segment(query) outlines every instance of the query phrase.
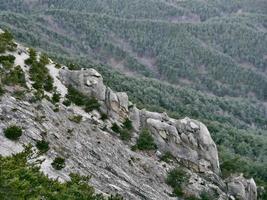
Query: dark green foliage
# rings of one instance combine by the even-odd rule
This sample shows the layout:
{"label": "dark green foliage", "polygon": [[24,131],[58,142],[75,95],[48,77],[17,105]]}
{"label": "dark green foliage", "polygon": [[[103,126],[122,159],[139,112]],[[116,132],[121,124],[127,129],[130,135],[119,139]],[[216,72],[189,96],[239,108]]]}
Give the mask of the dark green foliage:
{"label": "dark green foliage", "polygon": [[0,96],[2,96],[5,92],[4,87],[3,89],[2,85],[0,85]]}
{"label": "dark green foliage", "polygon": [[1,64],[7,69],[12,67],[14,63],[15,59],[16,58],[12,55],[1,55],[0,58],[0,64]]}
{"label": "dark green foliage", "polygon": [[51,164],[54,169],[59,170],[63,169],[65,166],[65,159],[60,157],[56,157],[52,163]]}
{"label": "dark green foliage", "polygon": [[12,68],[9,73],[7,73],[3,81],[6,85],[19,85],[25,87],[26,87],[26,84],[25,75],[23,71],[20,66],[16,66],[13,70]]}
{"label": "dark green foliage", "polygon": [[115,123],[113,123],[111,128],[113,132],[114,131],[117,135],[118,133],[121,139],[126,141],[130,140],[132,135],[130,130],[127,129],[123,127],[124,128],[122,128]]}
{"label": "dark green foliage", "polygon": [[40,140],[42,141],[37,141],[36,146],[39,151],[43,153],[48,151],[49,149],[49,142],[48,142],[44,140]]}
{"label": "dark green foliage", "polygon": [[68,66],[67,66],[69,70],[78,70],[80,68],[78,66],[73,63],[69,63]]}
{"label": "dark green foliage", "polygon": [[[4,33],[1,33],[0,36],[0,53],[4,53],[6,51],[15,51],[16,47],[16,45],[13,41],[13,37],[11,33],[6,30],[5,29]],[[0,62],[1,64],[1,60]]]}
{"label": "dark green foliage", "polygon": [[67,107],[71,105],[71,101],[67,99],[66,99],[62,102],[66,107],[67,105]]}
{"label": "dark green foliage", "polygon": [[125,129],[132,130],[133,126],[132,125],[132,121],[128,118],[127,117],[123,124],[123,126]]}
{"label": "dark green foliage", "polygon": [[166,183],[172,187],[173,189],[173,194],[179,197],[183,196],[182,186],[188,182],[188,178],[189,178],[185,171],[181,168],[177,167],[176,168],[170,171],[167,176]]}
{"label": "dark green foliage", "polygon": [[101,120],[105,120],[108,119],[108,115],[105,113],[101,112]]}
{"label": "dark green foliage", "polygon": [[129,141],[130,140],[132,135],[130,131],[127,129],[122,129],[119,131],[120,137],[121,139],[127,141]]}
{"label": "dark green foliage", "polygon": [[99,102],[94,98],[90,98],[85,95],[73,87],[71,86],[69,86],[68,89],[68,93],[66,97],[72,102],[77,105],[80,106],[84,107],[84,109],[86,112],[90,112],[95,109],[98,110],[100,106]]}
{"label": "dark green foliage", "polygon": [[[29,51],[30,57],[24,62],[28,65],[30,65],[30,71],[29,69],[30,75],[30,79],[34,82],[32,86],[39,92],[39,94],[43,93],[42,91],[44,90],[48,92],[51,92],[53,89],[53,80],[49,73],[48,69],[44,66],[49,63],[48,57],[44,54],[41,54],[39,63],[37,60],[37,55],[35,50],[31,48]],[[43,97],[41,95],[37,95],[41,98]]]}
{"label": "dark green foliage", "polygon": [[43,52],[40,56],[40,60],[39,63],[43,64],[41,65],[45,65],[49,64],[49,60],[48,56],[44,53]]}
{"label": "dark green foliage", "polygon": [[54,103],[58,103],[60,100],[60,94],[58,92],[54,92],[52,98],[52,102]]}
{"label": "dark green foliage", "polygon": [[[39,168],[32,166],[27,163],[27,159],[30,155],[29,150],[18,154],[11,157],[4,157],[0,156],[0,200],[23,199],[51,199],[57,200],[61,199],[78,200],[106,200],[102,195],[96,195],[93,188],[88,185],[89,177],[82,177],[75,174],[70,174],[71,180],[67,182],[63,183],[58,182],[49,178],[39,171]],[[114,195],[113,197],[109,197],[109,200],[122,200],[118,195]]]}
{"label": "dark green foliage", "polygon": [[137,142],[136,145],[139,150],[153,150],[157,148],[155,142],[154,144],[154,139],[149,130],[147,129],[143,129],[140,134],[138,140],[137,138]]}
{"label": "dark green foliage", "polygon": [[56,63],[55,66],[55,68],[60,69],[62,66],[58,63]]}
{"label": "dark green foliage", "polygon": [[99,110],[100,106],[100,105],[97,99],[95,98],[89,98],[85,101],[85,105],[83,106],[85,106],[84,110],[87,112],[90,112],[94,110]]}
{"label": "dark green foliage", "polygon": [[76,123],[80,123],[82,120],[82,116],[80,115],[74,115],[70,117],[69,116],[69,120],[75,122]]}
{"label": "dark green foliage", "polygon": [[113,132],[114,130],[115,133],[119,133],[120,129],[120,127],[116,124],[118,123],[113,123],[111,128]]}
{"label": "dark green foliage", "polygon": [[4,130],[4,133],[7,138],[11,140],[18,140],[21,135],[22,135],[22,131],[21,127],[15,126],[17,125],[13,125],[11,126],[10,126]]}

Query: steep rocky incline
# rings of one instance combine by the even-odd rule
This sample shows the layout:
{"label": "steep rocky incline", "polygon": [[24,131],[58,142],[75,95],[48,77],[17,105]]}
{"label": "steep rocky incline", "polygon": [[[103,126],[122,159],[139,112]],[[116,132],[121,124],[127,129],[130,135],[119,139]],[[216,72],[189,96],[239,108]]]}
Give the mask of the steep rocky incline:
{"label": "steep rocky incline", "polygon": [[[23,91],[25,96],[18,98],[15,94],[24,89],[18,86],[5,86],[6,93],[1,97],[0,106],[0,154],[6,156],[23,151],[24,145],[31,144],[35,146],[36,142],[43,140],[49,142],[49,150],[44,154],[38,154],[37,160],[41,160],[40,169],[50,177],[63,181],[69,180],[69,173],[73,172],[83,175],[92,175],[90,182],[100,193],[119,193],[126,199],[144,199],[159,200],[178,199],[172,196],[172,188],[166,184],[166,178],[169,171],[177,166],[184,168],[189,176],[189,183],[183,187],[184,194],[191,195],[199,197],[203,191],[217,194],[217,199],[228,199],[257,200],[257,194],[256,185],[253,179],[247,180],[242,175],[231,177],[224,181],[221,177],[217,148],[207,128],[203,123],[186,117],[180,120],[171,118],[165,113],[157,113],[139,109],[129,101],[126,93],[113,91],[108,87],[104,85],[102,75],[93,69],[70,70],[65,66],[59,67],[50,60],[45,66],[53,80],[54,92],[61,95],[58,103],[51,102],[53,92],[45,92],[46,98],[35,100],[35,91],[30,75],[30,66],[24,63],[29,57],[28,49],[18,45],[16,51],[3,53],[2,55],[12,54],[15,58],[15,66],[19,65],[25,75],[27,89]],[[69,86],[80,92],[88,98],[97,100],[99,104],[99,109],[93,109],[86,112],[82,107],[74,104],[68,105],[64,103],[68,94]],[[130,147],[135,145],[141,132],[146,129],[150,132],[158,149],[146,151],[136,150]],[[121,140],[114,130],[114,124],[123,127],[126,120],[131,121],[132,127],[131,132],[132,138],[128,141]],[[23,133],[19,140],[13,141],[5,137],[4,130],[13,124],[22,127]],[[50,165],[57,156],[64,157],[66,166],[60,170],[55,169]],[[168,154],[172,155],[172,162],[161,161],[162,156]],[[78,116],[79,120],[73,120]]]}

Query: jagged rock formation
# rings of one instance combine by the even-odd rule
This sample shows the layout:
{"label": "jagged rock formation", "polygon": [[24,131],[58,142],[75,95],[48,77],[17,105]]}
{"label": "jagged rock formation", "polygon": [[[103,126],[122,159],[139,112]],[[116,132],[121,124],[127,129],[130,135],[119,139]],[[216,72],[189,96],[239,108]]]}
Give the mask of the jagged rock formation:
{"label": "jagged rock formation", "polygon": [[[57,69],[52,61],[46,66],[54,80],[54,86],[61,95],[61,100],[58,107],[58,111],[55,111],[55,105],[45,99],[35,102],[31,101],[33,94],[32,84],[28,77],[29,67],[24,62],[28,56],[25,48],[20,46],[15,53],[16,63],[21,66],[25,74],[28,87],[31,91],[26,93],[24,99],[17,99],[11,96],[11,92],[7,92],[1,99],[0,106],[0,154],[5,156],[22,151],[24,144],[34,144],[38,141],[44,139],[49,142],[50,148],[48,152],[37,159],[43,160],[41,170],[51,178],[57,178],[61,181],[68,180],[70,171],[84,175],[92,175],[91,183],[99,192],[106,193],[116,192],[121,194],[127,199],[143,199],[160,200],[177,199],[170,196],[172,190],[165,182],[167,172],[178,164],[186,168],[190,176],[189,185],[184,188],[186,194],[190,195],[199,196],[202,191],[218,193],[218,199],[238,198],[244,200],[257,200],[256,186],[254,180],[247,180],[242,177],[234,177],[228,180],[226,185],[220,176],[220,169],[217,149],[206,126],[201,122],[187,118],[179,120],[168,117],[166,113],[158,113],[140,110],[129,102],[127,94],[122,92],[115,92],[103,84],[103,77],[93,69],[85,69],[72,71],[64,67]],[[77,106],[73,105],[67,107],[61,103],[67,91],[67,85],[71,85],[89,97],[95,97],[101,105],[100,111],[108,115],[108,120],[102,120],[97,110],[87,113]],[[143,128],[149,129],[152,134],[158,148],[156,153],[133,152],[130,148]],[[117,136],[112,134],[111,127],[114,122],[121,124],[128,118],[132,120],[134,136],[129,143],[122,142]],[[11,141],[4,136],[3,129],[13,124],[23,127],[23,134],[18,142]],[[66,159],[66,167],[59,171],[52,168],[51,163],[58,154]],[[161,162],[158,156],[170,152],[178,162],[172,163]],[[78,123],[69,120],[72,115],[82,115],[82,121]]]}

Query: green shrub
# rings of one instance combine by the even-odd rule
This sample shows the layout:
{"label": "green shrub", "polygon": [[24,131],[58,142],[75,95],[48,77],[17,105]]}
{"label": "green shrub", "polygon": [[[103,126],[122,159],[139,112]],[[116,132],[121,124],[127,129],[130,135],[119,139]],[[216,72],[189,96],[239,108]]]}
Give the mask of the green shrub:
{"label": "green shrub", "polygon": [[0,65],[1,63],[4,67],[8,69],[9,68],[10,68],[14,65],[15,57],[16,56],[10,55],[4,55],[0,56]]}
{"label": "green shrub", "polygon": [[56,157],[52,163],[51,164],[54,169],[59,170],[63,169],[65,166],[65,159],[60,157]]}
{"label": "green shrub", "polygon": [[126,129],[122,129],[119,131],[120,137],[121,139],[126,141],[130,140],[132,135],[130,131]]}
{"label": "green shrub", "polygon": [[3,81],[6,85],[19,85],[25,87],[26,87],[26,84],[25,75],[23,71],[20,66],[16,66],[14,69],[10,70],[10,71],[6,76]]}
{"label": "green shrub", "polygon": [[45,80],[44,78],[43,86],[44,90],[48,92],[51,92],[53,89],[53,79],[49,74],[46,78]]}
{"label": "green shrub", "polygon": [[62,66],[58,63],[56,63],[55,66],[55,68],[60,69],[61,67]]}
{"label": "green shrub", "polygon": [[15,125],[13,125],[9,127],[4,130],[4,133],[7,138],[11,140],[18,140],[19,138],[22,134],[22,129],[19,127]]}
{"label": "green shrub", "polygon": [[69,116],[69,120],[75,122],[76,123],[80,123],[82,120],[82,116],[80,115],[75,115],[70,117]]}
{"label": "green shrub", "polygon": [[123,127],[129,130],[132,130],[133,126],[132,125],[132,121],[128,118],[127,117],[123,124]]}
{"label": "green shrub", "polygon": [[41,152],[47,152],[49,149],[49,142],[48,142],[44,140],[40,140],[42,141],[37,141],[36,145],[37,149]]}
{"label": "green shrub", "polygon": [[99,110],[100,106],[100,105],[97,99],[93,98],[89,99],[89,97],[85,104],[85,109],[83,109],[87,112],[90,112],[94,110]]}
{"label": "green shrub", "polygon": [[2,96],[5,92],[4,87],[3,89],[2,85],[0,85],[0,96]]}
{"label": "green shrub", "polygon": [[63,103],[62,101],[63,105],[67,106],[67,107],[71,105],[71,101],[67,99],[63,101]]}
{"label": "green shrub", "polygon": [[108,115],[105,113],[101,112],[101,118],[100,119],[104,121],[104,120],[108,119]]}
{"label": "green shrub", "polygon": [[98,110],[99,110],[100,105],[96,98],[90,98],[85,95],[73,87],[71,86],[69,86],[68,89],[68,93],[66,97],[72,102],[78,106],[83,106],[85,111],[88,112],[90,112],[95,109]]}
{"label": "green shrub", "polygon": [[116,124],[118,123],[113,123],[111,128],[113,132],[118,133],[120,132],[120,127]]}
{"label": "green shrub", "polygon": [[187,183],[189,178],[187,174],[182,168],[178,167],[176,167],[176,168],[170,171],[167,176],[166,183],[172,187],[173,189],[173,194],[179,197],[183,196],[183,193],[182,186]]}
{"label": "green shrub", "polygon": [[137,143],[136,145],[139,150],[152,150],[157,148],[155,142],[154,144],[154,140],[153,136],[150,133],[148,129],[143,129],[139,136],[138,140],[137,138]]}
{"label": "green shrub", "polygon": [[17,46],[13,41],[13,37],[11,33],[7,31],[4,31],[6,32],[0,34],[0,53],[4,53],[6,51],[15,51]]}
{"label": "green shrub", "polygon": [[127,141],[131,139],[132,134],[131,133],[128,129],[124,128],[121,128],[121,127],[116,124],[118,123],[113,123],[111,128],[113,132],[116,132],[114,133],[119,134],[119,137],[123,140]]}
{"label": "green shrub", "polygon": [[78,66],[73,63],[69,63],[67,66],[69,70],[77,70],[80,68]]}
{"label": "green shrub", "polygon": [[52,98],[52,102],[54,103],[58,103],[60,100],[60,94],[56,92],[54,92]]}
{"label": "green shrub", "polygon": [[40,61],[39,61],[42,65],[46,65],[49,64],[49,59],[47,55],[48,54],[42,53],[40,56]]}

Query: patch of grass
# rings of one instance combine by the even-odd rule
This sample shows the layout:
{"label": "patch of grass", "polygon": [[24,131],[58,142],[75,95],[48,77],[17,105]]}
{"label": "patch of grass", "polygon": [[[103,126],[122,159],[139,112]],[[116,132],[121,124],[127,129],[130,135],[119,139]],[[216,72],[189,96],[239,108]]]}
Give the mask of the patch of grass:
{"label": "patch of grass", "polygon": [[75,122],[76,123],[80,123],[82,120],[82,116],[80,115],[74,115],[70,117],[69,116],[69,120]]}
{"label": "patch of grass", "polygon": [[52,163],[51,164],[54,169],[59,170],[63,169],[65,166],[65,159],[60,157],[56,157]]}
{"label": "patch of grass", "polygon": [[136,145],[137,149],[142,150],[153,150],[157,148],[156,144],[154,143],[154,139],[152,135],[151,134],[148,129],[143,129],[139,136],[139,139],[138,137]]}
{"label": "patch of grass", "polygon": [[39,151],[43,153],[48,151],[49,149],[49,142],[48,142],[44,140],[40,140],[42,141],[37,141],[36,146]]}
{"label": "patch of grass", "polygon": [[11,140],[18,140],[22,134],[22,130],[21,127],[15,126],[17,125],[13,125],[11,126],[10,126],[4,130],[4,133],[5,137],[6,137]]}

